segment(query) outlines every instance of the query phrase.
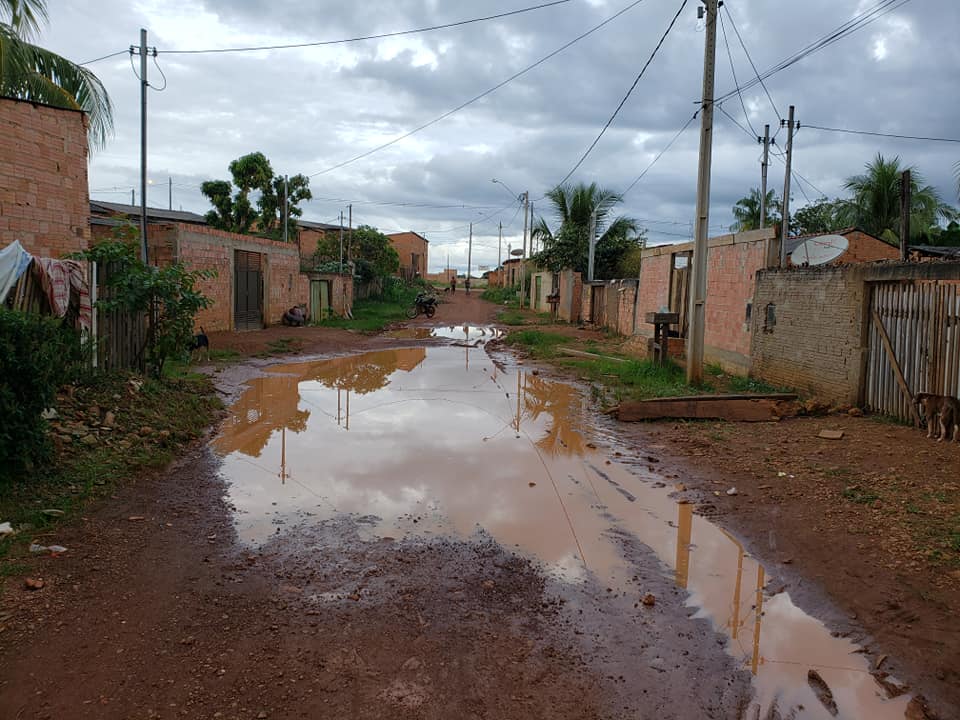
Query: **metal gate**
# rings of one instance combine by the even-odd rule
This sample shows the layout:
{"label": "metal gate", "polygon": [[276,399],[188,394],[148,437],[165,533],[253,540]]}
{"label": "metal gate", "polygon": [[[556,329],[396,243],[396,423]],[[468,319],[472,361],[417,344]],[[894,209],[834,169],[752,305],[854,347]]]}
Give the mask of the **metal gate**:
{"label": "metal gate", "polygon": [[917,421],[912,399],[919,391],[956,397],[960,391],[960,292],[957,281],[898,281],[872,284],[870,294],[869,341],[864,396],[866,408],[905,420]]}
{"label": "metal gate", "polygon": [[325,280],[312,280],[310,285],[311,289],[311,320],[316,321],[321,321],[331,317],[329,282]]}
{"label": "metal gate", "polygon": [[259,329],[263,327],[263,279],[262,254],[253,252],[237,250],[235,254],[235,320],[234,325],[236,330]]}

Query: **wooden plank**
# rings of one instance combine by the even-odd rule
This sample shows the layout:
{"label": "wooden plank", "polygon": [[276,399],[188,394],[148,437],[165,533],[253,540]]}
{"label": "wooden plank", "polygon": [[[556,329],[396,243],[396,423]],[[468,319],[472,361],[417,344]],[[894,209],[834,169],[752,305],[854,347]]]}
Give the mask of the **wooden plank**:
{"label": "wooden plank", "polygon": [[872,312],[872,318],[878,332],[889,362],[894,371],[897,381],[900,386],[901,390],[908,399],[911,414],[914,420],[916,427],[919,427],[920,421],[916,408],[913,401],[913,397],[907,385],[895,356],[888,336],[879,315],[875,309]]}
{"label": "wooden plank", "polygon": [[960,306],[958,306],[958,294],[956,285],[950,285],[950,298],[949,305],[950,309],[951,341],[950,352],[951,356],[950,371],[950,384],[948,391],[953,396],[960,396]]}
{"label": "wooden plank", "polygon": [[608,356],[562,347],[558,347],[557,350],[562,354],[570,356],[591,359],[601,359],[621,363],[626,362],[626,360],[624,359]]}
{"label": "wooden plank", "polygon": [[696,397],[665,398],[642,401],[632,401],[621,403],[616,410],[616,416],[620,421],[629,422],[667,418],[676,419],[716,419],[749,422],[762,422],[775,420],[782,416],[777,412],[782,403],[794,400],[795,396],[775,398],[740,396],[694,396]]}

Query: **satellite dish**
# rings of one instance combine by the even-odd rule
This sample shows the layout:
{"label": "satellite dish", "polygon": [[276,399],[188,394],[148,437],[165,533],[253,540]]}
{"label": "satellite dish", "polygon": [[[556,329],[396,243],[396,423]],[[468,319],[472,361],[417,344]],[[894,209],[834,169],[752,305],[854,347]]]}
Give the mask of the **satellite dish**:
{"label": "satellite dish", "polygon": [[523,250],[518,248],[511,251],[510,253],[512,256],[516,256],[518,257],[523,255]]}
{"label": "satellite dish", "polygon": [[838,235],[824,235],[806,239],[791,252],[791,262],[795,265],[821,265],[831,262],[845,253],[850,245],[846,237]]}

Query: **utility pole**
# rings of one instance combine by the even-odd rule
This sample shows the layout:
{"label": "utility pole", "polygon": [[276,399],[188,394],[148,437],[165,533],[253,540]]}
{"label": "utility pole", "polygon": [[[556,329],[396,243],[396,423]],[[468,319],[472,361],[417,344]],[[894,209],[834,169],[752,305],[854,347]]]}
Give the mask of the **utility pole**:
{"label": "utility pole", "polygon": [[519,308],[522,310],[524,306],[525,277],[525,262],[527,250],[528,217],[529,203],[529,192],[525,191],[522,196],[524,204],[523,246],[520,267],[520,291]]}
{"label": "utility pole", "polygon": [[131,206],[135,206],[136,205],[135,194],[135,189],[131,188]]}
{"label": "utility pole", "polygon": [[687,362],[686,376],[689,384],[700,385],[703,379],[703,347],[705,328],[705,309],[707,286],[706,280],[708,243],[710,190],[712,157],[712,140],[715,80],[716,34],[718,0],[702,0],[706,8],[698,8],[698,15],[706,15],[706,28],[701,115],[700,150],[697,192],[695,245],[693,253],[690,304],[690,322],[686,348]]}
{"label": "utility pole", "polygon": [[468,295],[470,294],[472,253],[472,223],[471,221],[469,230],[468,253],[468,257],[467,270],[465,282],[465,288]]}
{"label": "utility pole", "polygon": [[911,170],[907,169],[902,172],[900,184],[900,259],[907,262],[908,256],[908,250],[910,235],[911,183]]}
{"label": "utility pole", "polygon": [[760,213],[759,228],[764,229],[767,211],[766,196],[767,198],[767,182],[770,136],[769,131],[771,127],[767,123],[764,128],[764,137],[757,140],[763,144],[763,158],[761,168],[761,186]]}
{"label": "utility pole", "polygon": [[139,47],[131,46],[130,50],[131,58],[134,53],[139,54],[140,60],[141,112],[141,203],[140,224],[141,246],[141,260],[146,264],[148,260],[147,229],[147,93],[148,86],[147,73],[147,58],[150,51],[156,57],[156,49],[147,47],[147,30],[141,27]]}
{"label": "utility pole", "polygon": [[536,254],[535,243],[533,236],[534,228],[534,204],[532,201],[530,204],[530,255]]}
{"label": "utility pole", "polygon": [[[789,109],[787,124],[788,131],[785,164],[785,175],[782,205],[783,214],[782,221],[782,228],[780,240],[779,267],[786,267],[786,241],[789,229],[789,210],[791,179],[792,153],[794,130],[799,124],[794,122],[795,107],[791,105]],[[785,122],[781,120],[781,128]]]}
{"label": "utility pole", "polygon": [[348,249],[347,253],[348,257],[348,263],[352,258],[352,240],[353,236],[352,219],[352,203],[348,207],[348,214],[349,218],[348,223],[349,230],[348,231]]}
{"label": "utility pole", "polygon": [[499,271],[502,266],[502,220],[499,224],[499,229],[498,252],[498,257],[497,270]]}
{"label": "utility pole", "polygon": [[343,217],[343,213],[341,209],[340,216],[340,265],[339,270],[342,275],[343,269],[343,242],[344,236]]}
{"label": "utility pole", "polygon": [[284,243],[288,243],[288,218],[289,214],[288,205],[289,201],[288,182],[288,176],[284,174],[284,190],[283,213],[283,239]]}
{"label": "utility pole", "polygon": [[168,209],[172,211],[172,177],[168,177]]}
{"label": "utility pole", "polygon": [[588,283],[594,280],[595,256],[596,236],[596,225],[597,213],[595,208],[590,217],[588,235],[588,245],[589,249],[588,256]]}

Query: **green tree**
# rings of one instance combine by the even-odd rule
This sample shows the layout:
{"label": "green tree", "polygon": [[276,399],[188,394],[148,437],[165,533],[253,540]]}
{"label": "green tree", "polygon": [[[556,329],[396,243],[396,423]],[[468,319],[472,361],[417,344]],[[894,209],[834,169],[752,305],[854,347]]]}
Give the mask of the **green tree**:
{"label": "green tree", "polygon": [[588,267],[589,245],[589,230],[592,214],[596,213],[596,230],[598,238],[595,250],[595,279],[616,277],[622,259],[630,250],[643,244],[644,236],[635,219],[624,216],[613,216],[614,208],[623,200],[619,194],[599,187],[596,183],[588,184],[580,183],[574,186],[560,186],[549,191],[546,196],[550,201],[557,224],[554,231],[542,215],[534,225],[531,236],[533,240],[541,242],[544,249],[532,256],[533,262],[540,267],[556,272],[568,268],[586,274]]}
{"label": "green tree", "polygon": [[111,101],[102,83],[91,71],[31,42],[38,34],[48,18],[45,0],[0,0],[0,96],[17,98],[59,107],[85,111],[89,122],[88,135],[91,147],[102,147],[113,128],[113,110]]}
{"label": "green tree", "polygon": [[[759,189],[753,187],[748,195],[738,200],[731,210],[736,222],[729,228],[735,232],[743,232],[760,228],[761,206],[761,194]],[[764,226],[779,228],[782,222],[781,215],[781,203],[774,190],[769,190],[766,194],[765,221]]]}
{"label": "green tree", "polygon": [[[271,164],[262,152],[254,152],[236,159],[228,165],[233,181],[217,180],[202,182],[201,191],[208,199],[214,208],[204,216],[211,226],[232,232],[246,234],[253,232],[276,239],[283,238],[283,214],[284,180],[283,176],[275,176]],[[299,173],[288,180],[288,237],[295,237],[296,223],[295,219],[302,216],[301,202],[312,198],[308,178]],[[251,201],[251,193],[259,193],[256,205]]]}
{"label": "green tree", "polygon": [[822,197],[816,201],[802,207],[791,214],[790,223],[790,230],[795,235],[827,234],[851,226],[849,201],[838,198],[832,200]]}
{"label": "green tree", "polygon": [[[853,196],[849,203],[849,216],[852,224],[869,233],[893,243],[899,243],[900,221],[900,181],[902,172],[907,168],[901,166],[899,157],[888,160],[879,154],[865,166],[865,172],[847,179],[845,187]],[[910,213],[911,239],[918,239],[925,230],[938,225],[941,218],[950,219],[952,209],[943,203],[935,188],[923,184],[923,178],[916,169],[911,167],[911,204]]]}
{"label": "green tree", "polygon": [[353,231],[353,236],[350,242],[350,255],[355,264],[355,275],[363,282],[368,282],[377,277],[386,277],[398,272],[400,265],[399,256],[387,237],[372,226],[362,225]]}

